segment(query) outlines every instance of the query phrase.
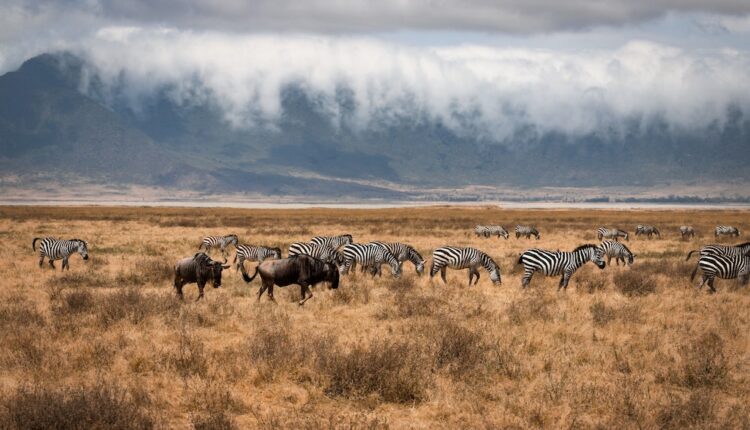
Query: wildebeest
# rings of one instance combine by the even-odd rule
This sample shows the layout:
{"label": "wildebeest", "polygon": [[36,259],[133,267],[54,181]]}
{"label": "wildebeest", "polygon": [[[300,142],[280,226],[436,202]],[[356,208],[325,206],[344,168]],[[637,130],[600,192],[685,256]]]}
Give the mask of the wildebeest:
{"label": "wildebeest", "polygon": [[197,283],[199,290],[199,295],[196,301],[200,300],[204,295],[204,290],[205,284],[210,280],[215,289],[221,287],[222,270],[231,267],[228,265],[222,265],[222,263],[212,260],[207,254],[200,252],[191,257],[189,257],[179,260],[175,265],[175,271],[174,286],[179,298],[183,300],[183,294],[182,289],[185,284],[190,283]]}
{"label": "wildebeest", "polygon": [[338,288],[339,280],[339,270],[335,264],[323,261],[304,254],[300,254],[288,258],[276,260],[267,260],[257,266],[254,274],[251,278],[243,270],[242,275],[245,282],[250,283],[260,273],[262,281],[258,294],[258,302],[265,290],[270,298],[274,302],[273,289],[275,285],[282,287],[294,284],[300,285],[302,298],[298,305],[302,305],[313,296],[308,287],[324,281],[332,283],[330,288],[334,289]]}

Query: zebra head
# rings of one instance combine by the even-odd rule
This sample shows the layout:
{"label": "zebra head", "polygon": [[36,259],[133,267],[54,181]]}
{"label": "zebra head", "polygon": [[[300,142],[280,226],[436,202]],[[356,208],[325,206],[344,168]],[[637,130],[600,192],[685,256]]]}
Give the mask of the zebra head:
{"label": "zebra head", "polygon": [[275,259],[281,259],[282,252],[280,248],[278,247],[273,247],[275,248],[271,248],[271,253],[270,255]]}
{"label": "zebra head", "polygon": [[496,266],[489,272],[490,274],[490,278],[494,285],[495,284],[501,284],[501,279],[500,270],[498,266]]}
{"label": "zebra head", "polygon": [[420,260],[415,267],[416,269],[416,273],[420,276],[424,273],[425,267],[425,262],[424,260]]}
{"label": "zebra head", "polygon": [[77,239],[73,239],[71,240],[77,242],[77,247],[76,252],[78,252],[81,256],[84,261],[88,260],[89,259],[87,246],[87,242],[83,240]]}
{"label": "zebra head", "polygon": [[235,234],[231,234],[225,237],[226,243],[226,245],[232,244],[235,246],[237,246],[239,241],[238,236]]}
{"label": "zebra head", "polygon": [[[591,260],[595,265],[601,269],[603,269],[606,267],[606,263],[604,259],[604,249],[599,246],[593,246],[591,249]],[[629,259],[632,264],[632,253]]]}

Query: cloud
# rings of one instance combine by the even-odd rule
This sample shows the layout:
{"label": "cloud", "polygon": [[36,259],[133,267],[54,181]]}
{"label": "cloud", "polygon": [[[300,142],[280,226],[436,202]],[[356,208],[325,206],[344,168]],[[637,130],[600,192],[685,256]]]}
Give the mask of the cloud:
{"label": "cloud", "polygon": [[374,2],[369,0],[251,0],[134,0],[126,1],[104,0],[6,0],[4,10],[6,28],[11,19],[22,18],[31,23],[46,22],[55,28],[68,21],[74,23],[97,20],[104,25],[118,25],[163,26],[183,29],[240,32],[293,32],[344,33],[383,32],[403,30],[440,30],[481,31],[524,34],[587,29],[599,26],[619,26],[653,20],[671,13],[702,13],[733,17],[739,17],[750,14],[750,3],[745,0],[577,0],[566,1],[550,0],[383,0]]}
{"label": "cloud", "polygon": [[[500,142],[511,138],[519,127],[532,126],[540,132],[558,132],[576,136],[592,133],[618,134],[627,122],[647,124],[650,119],[664,120],[669,126],[690,130],[723,121],[730,105],[750,111],[750,95],[746,90],[750,77],[750,53],[736,50],[689,50],[637,40],[611,50],[560,51],[468,45],[441,47],[413,47],[362,37],[230,35],[221,33],[184,31],[172,29],[149,30],[130,27],[104,28],[91,38],[68,47],[89,59],[94,72],[113,88],[125,89],[134,107],[160,89],[168,88],[172,98],[180,103],[210,102],[220,107],[228,123],[235,127],[251,127],[274,123],[282,116],[281,91],[291,83],[304,89],[335,124],[346,120],[359,129],[379,127],[394,121],[438,121],[462,134]],[[341,89],[348,91],[355,107],[353,117],[342,114]]]}

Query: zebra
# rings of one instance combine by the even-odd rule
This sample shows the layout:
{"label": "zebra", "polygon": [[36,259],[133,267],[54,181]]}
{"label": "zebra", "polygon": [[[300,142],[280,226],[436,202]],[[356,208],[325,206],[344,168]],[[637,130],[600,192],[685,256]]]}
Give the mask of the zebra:
{"label": "zebra", "polygon": [[489,227],[481,225],[476,225],[474,231],[477,237],[489,237],[490,233],[489,232]]}
{"label": "zebra", "polygon": [[381,265],[385,263],[390,265],[394,277],[400,277],[401,270],[399,262],[391,252],[385,247],[375,244],[346,244],[343,248],[344,263],[341,269],[341,274],[348,274],[351,268],[358,263],[365,267],[372,267],[375,269],[371,274],[380,274],[381,269]]}
{"label": "zebra", "polygon": [[620,236],[621,237],[628,242],[629,236],[628,232],[615,228],[600,227],[597,231],[597,237],[599,240],[606,239],[613,239],[617,242]]}
{"label": "zebra", "polygon": [[32,250],[36,252],[36,242],[40,239],[40,251],[39,267],[41,268],[46,257],[51,268],[55,270],[54,260],[62,259],[62,266],[61,270],[69,269],[69,259],[70,255],[77,252],[81,255],[84,261],[89,260],[88,251],[88,245],[86,241],[79,239],[62,240],[51,237],[34,237],[32,243]]}
{"label": "zebra", "polygon": [[527,240],[533,235],[538,240],[540,239],[540,235],[538,231],[535,227],[531,226],[527,226],[517,225],[515,228],[515,236],[517,240],[521,236],[525,236]]}
{"label": "zebra", "polygon": [[694,239],[695,233],[695,229],[691,226],[684,226],[684,225],[679,228],[682,240],[683,239],[685,239],[689,237]]}
{"label": "zebra", "polygon": [[[723,279],[732,279],[737,278],[741,286],[747,285],[750,274],[750,255],[746,254],[727,255],[715,254],[701,255],[698,264],[703,273],[702,281],[697,288],[701,288],[707,283],[712,293],[717,291],[714,286],[714,281],[716,277]],[[693,281],[696,271],[691,274],[691,282]]]}
{"label": "zebra", "polygon": [[616,241],[604,240],[600,246],[603,249],[604,253],[607,257],[607,264],[611,264],[611,260],[614,256],[616,263],[618,266],[621,260],[625,265],[632,265],[635,255],[623,244]]}
{"label": "zebra", "polygon": [[660,233],[658,229],[656,227],[648,225],[638,225],[636,228],[635,235],[638,236],[642,234],[643,234],[647,235],[649,239],[654,235],[656,235],[658,239],[659,237],[660,239]]}
{"label": "zebra", "polygon": [[570,279],[577,269],[582,266],[587,262],[592,261],[595,265],[601,269],[605,268],[606,264],[603,258],[604,250],[599,246],[592,244],[585,244],[576,248],[571,252],[550,251],[541,249],[530,249],[522,253],[518,260],[518,264],[524,265],[524,274],[522,280],[522,287],[527,288],[533,275],[536,271],[540,271],[547,276],[553,276],[562,275],[559,284],[558,289],[566,289]]}
{"label": "zebra", "polygon": [[310,241],[311,244],[322,245],[327,245],[331,247],[336,250],[342,246],[353,243],[353,238],[351,234],[344,234],[337,236],[319,236],[313,237]]}
{"label": "zebra", "polygon": [[288,256],[290,257],[302,254],[310,256],[321,260],[325,262],[331,262],[340,267],[343,262],[343,256],[337,250],[330,246],[326,245],[319,245],[301,242],[294,242],[289,247]]}
{"label": "zebra", "polygon": [[227,255],[227,247],[230,245],[234,245],[236,248],[239,243],[239,240],[237,234],[232,234],[224,236],[210,236],[203,238],[202,242],[198,249],[200,250],[205,247],[207,255],[213,247],[219,248],[224,259],[224,263],[228,262]]}
{"label": "zebra", "polygon": [[507,231],[503,226],[497,225],[493,225],[485,227],[488,229],[488,235],[495,235],[499,238],[500,237],[502,237],[507,240],[509,236],[508,232]]}
{"label": "zebra", "polygon": [[501,277],[500,268],[492,258],[485,253],[475,248],[467,248],[448,246],[434,249],[432,256],[432,263],[430,274],[431,280],[439,271],[443,280],[447,285],[446,274],[446,268],[449,267],[457,270],[468,269],[469,273],[469,287],[472,283],[473,277],[476,276],[474,283],[475,286],[481,278],[477,267],[482,266],[489,272],[491,281],[495,284],[501,284]]}
{"label": "zebra", "polygon": [[715,229],[715,237],[719,238],[717,237],[724,235],[734,236],[738,237],[740,236],[740,232],[738,228],[731,226],[716,226]]}
{"label": "zebra", "polygon": [[[700,248],[700,250],[692,250],[688,253],[685,261],[688,261],[691,257],[693,253],[699,252],[700,257],[711,255],[722,255],[730,257],[739,257],[750,254],[750,242],[747,242],[731,246],[715,244],[706,245]],[[692,273],[691,280],[695,275],[700,266],[698,263]]]}
{"label": "zebra", "polygon": [[256,261],[260,263],[269,258],[274,259],[281,259],[281,249],[277,247],[256,246],[245,244],[243,244],[236,247],[235,257],[233,261],[237,270],[244,268],[244,260],[252,261]]}
{"label": "zebra", "polygon": [[425,265],[425,261],[419,253],[410,245],[398,242],[390,242],[374,241],[369,243],[384,247],[396,258],[400,265],[407,260],[414,264],[417,275],[421,276],[424,272]]}

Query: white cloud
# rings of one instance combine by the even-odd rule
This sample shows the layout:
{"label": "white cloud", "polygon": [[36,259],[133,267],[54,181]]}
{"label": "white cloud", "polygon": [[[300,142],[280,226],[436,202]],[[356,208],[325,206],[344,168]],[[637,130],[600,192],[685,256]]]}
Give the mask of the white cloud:
{"label": "white cloud", "polygon": [[419,48],[353,37],[231,35],[207,32],[187,32],[170,29],[142,30],[131,28],[107,28],[73,47],[91,60],[106,81],[124,83],[134,103],[158,89],[170,85],[174,99],[184,102],[208,98],[219,105],[232,126],[250,127],[266,121],[274,122],[282,113],[280,93],[286,84],[298,83],[308,90],[335,122],[341,120],[335,94],[343,86],[351,89],[357,107],[353,123],[359,127],[375,127],[390,119],[439,120],[455,130],[499,141],[508,138],[518,125],[533,124],[541,131],[557,131],[577,135],[600,132],[616,133],[627,119],[664,118],[671,127],[694,129],[724,119],[728,106],[750,107],[750,95],[746,88],[750,78],[750,53],[730,50],[692,51],[636,40],[616,49],[573,52],[465,45],[447,47]]}

